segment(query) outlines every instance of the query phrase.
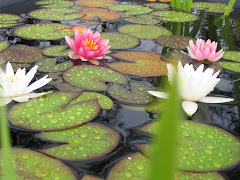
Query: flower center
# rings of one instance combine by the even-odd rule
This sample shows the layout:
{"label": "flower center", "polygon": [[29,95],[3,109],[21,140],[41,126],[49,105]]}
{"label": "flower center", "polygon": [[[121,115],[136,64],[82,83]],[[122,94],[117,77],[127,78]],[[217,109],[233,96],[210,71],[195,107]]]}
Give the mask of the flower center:
{"label": "flower center", "polygon": [[94,49],[94,51],[97,50],[98,46],[99,47],[94,40],[88,39],[86,39],[85,38],[84,43],[89,49]]}
{"label": "flower center", "polygon": [[203,45],[204,50],[206,48],[208,48],[208,45]]}
{"label": "flower center", "polygon": [[10,81],[13,82],[14,80],[14,79],[11,75],[10,77]]}

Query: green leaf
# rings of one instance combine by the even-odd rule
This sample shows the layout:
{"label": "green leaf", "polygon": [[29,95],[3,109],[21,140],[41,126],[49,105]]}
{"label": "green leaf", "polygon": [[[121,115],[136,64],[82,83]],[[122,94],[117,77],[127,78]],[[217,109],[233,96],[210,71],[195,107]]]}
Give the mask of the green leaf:
{"label": "green leaf", "polygon": [[231,71],[238,72],[240,72],[240,63],[230,62],[217,62],[216,64],[222,67],[223,68],[227,69]]}
{"label": "green leaf", "polygon": [[165,3],[149,3],[145,4],[142,5],[152,8],[156,10],[162,9],[166,9],[170,7],[170,5]]}
{"label": "green leaf", "polygon": [[91,7],[96,7],[107,8],[113,5],[119,1],[111,0],[93,0],[89,1],[83,0],[77,0],[73,2],[75,3],[82,6]]}
{"label": "green leaf", "polygon": [[152,15],[159,16],[158,19],[165,21],[172,22],[187,22],[196,21],[198,18],[199,17],[193,14],[181,12],[173,11],[153,11],[155,12],[151,13]]}
{"label": "green leaf", "polygon": [[64,45],[59,45],[55,46],[51,46],[42,50],[42,53],[47,56],[68,56],[68,53],[72,50],[70,49],[66,50],[68,46]]}
{"label": "green leaf", "polygon": [[161,22],[160,20],[156,19],[157,18],[151,15],[139,15],[135,17],[134,16],[130,17],[123,18],[123,20],[124,20],[131,23],[142,24],[157,24]]}
{"label": "green leaf", "polygon": [[5,41],[0,41],[0,52],[1,52],[7,49],[8,47],[8,41],[7,40]]}
{"label": "green leaf", "polygon": [[222,58],[228,59],[236,62],[240,62],[240,51],[224,51],[223,57]]}
{"label": "green leaf", "polygon": [[16,21],[22,19],[20,16],[11,14],[0,14],[0,21],[5,21],[7,23],[9,21]]}
{"label": "green leaf", "polygon": [[[203,2],[196,2],[192,3],[192,8],[195,9],[200,10],[204,10],[205,12],[220,13],[224,13],[227,7],[228,6],[224,3],[219,3]],[[233,9],[232,10],[233,12]]]}
{"label": "green leaf", "polygon": [[38,70],[44,72],[57,72],[66,70],[68,68],[73,66],[73,63],[71,61],[67,61],[59,64],[56,64],[57,59],[55,58],[46,58],[42,60],[37,62],[38,67],[39,66]]}

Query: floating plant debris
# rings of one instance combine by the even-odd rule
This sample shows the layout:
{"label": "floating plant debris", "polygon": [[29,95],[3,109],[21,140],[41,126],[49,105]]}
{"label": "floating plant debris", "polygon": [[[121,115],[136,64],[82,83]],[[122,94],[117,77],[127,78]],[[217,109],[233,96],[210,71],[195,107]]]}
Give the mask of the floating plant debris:
{"label": "floating plant debris", "polygon": [[70,49],[66,50],[68,46],[64,45],[59,45],[57,46],[51,46],[42,50],[42,54],[44,54],[46,56],[68,56],[68,53],[72,50]]}
{"label": "floating plant debris", "polygon": [[7,40],[5,41],[0,41],[0,52],[1,52],[8,48],[9,44],[8,46],[8,41]]}
{"label": "floating plant debris", "polygon": [[131,23],[142,24],[157,24],[161,22],[161,20],[159,20],[155,17],[151,15],[139,15],[135,17],[131,16],[133,17],[129,17],[123,18],[124,20]]}
{"label": "floating plant debris", "polygon": [[92,7],[96,7],[107,8],[115,4],[116,3],[118,2],[114,0],[93,0],[89,1],[83,0],[77,0],[73,3],[75,3],[82,6]]}
{"label": "floating plant debris", "polygon": [[37,62],[38,67],[39,66],[38,70],[44,72],[56,72],[63,71],[72,66],[73,66],[73,63],[71,61],[67,61],[59,64],[56,64],[57,59],[55,58],[46,58],[42,60]]}
{"label": "floating plant debris", "polygon": [[[219,3],[203,2],[193,2],[192,4],[192,8],[195,9],[199,10],[203,10],[207,12],[218,13],[224,13],[227,7],[228,6],[224,3]],[[233,12],[233,9],[232,10]]]}
{"label": "floating plant debris", "polygon": [[155,11],[151,13],[152,15],[159,16],[158,19],[165,21],[172,22],[187,22],[196,21],[198,19],[198,15],[197,17],[196,15],[182,12],[172,11]]}

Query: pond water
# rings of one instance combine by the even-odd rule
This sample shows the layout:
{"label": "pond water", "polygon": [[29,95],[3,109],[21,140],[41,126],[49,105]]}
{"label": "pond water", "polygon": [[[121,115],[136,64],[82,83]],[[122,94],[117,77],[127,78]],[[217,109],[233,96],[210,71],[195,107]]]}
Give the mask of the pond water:
{"label": "pond water", "polygon": [[[106,108],[102,108],[90,122],[106,126],[114,130],[120,134],[119,141],[111,151],[99,157],[86,159],[82,161],[66,160],[62,160],[72,171],[77,179],[81,179],[84,175],[89,175],[101,178],[106,179],[113,166],[123,158],[141,150],[134,144],[145,144],[150,142],[151,136],[147,133],[141,131],[137,128],[149,123],[157,118],[157,113],[146,111],[146,105],[130,104],[123,101],[128,98],[121,98],[122,102],[116,99],[116,95],[110,95],[109,91],[88,89],[83,91],[92,92],[97,92],[105,95],[113,101],[113,105],[110,109]],[[210,39],[219,43],[218,50],[222,48],[226,51],[240,51],[240,18],[239,9],[232,13],[230,18],[222,18],[220,14],[202,11],[194,9],[191,14],[197,15],[197,19],[189,22],[171,22],[160,20],[155,26],[162,27],[171,31],[174,35],[191,37],[196,39],[201,38],[205,40]],[[33,0],[2,8],[0,6],[0,13],[6,13],[20,15],[23,19],[19,20],[18,24],[8,27],[0,28],[0,41],[8,40],[9,46],[17,46],[21,45],[34,46],[42,49],[57,45],[62,45],[66,44],[64,37],[48,40],[41,40],[17,35],[16,28],[22,27],[28,24],[53,23],[69,24],[67,25],[89,27],[95,31],[104,32],[112,32],[117,33],[122,26],[129,25],[133,25],[133,23],[127,21],[122,18],[111,19],[113,15],[107,15],[111,18],[108,22],[101,19],[106,17],[104,16],[94,19],[99,25],[87,25],[81,20],[70,20],[66,21],[56,20],[43,20],[27,15],[31,11],[43,8],[39,5],[33,5],[39,1]],[[228,132],[236,138],[240,139],[240,116],[239,112],[240,108],[239,102],[240,100],[239,81],[225,84],[227,82],[239,79],[240,66],[236,65],[237,68],[229,69],[230,65],[221,65],[225,68],[216,65],[212,66],[222,71],[219,75],[221,79],[219,84],[224,84],[215,88],[210,94],[212,96],[222,96],[235,98],[235,102],[220,104],[211,104],[199,103],[199,110],[191,117],[185,116],[189,121],[198,122],[215,126]],[[22,126],[12,122],[11,126],[12,143],[14,147],[19,147],[37,151],[63,144],[58,142],[67,142],[49,139],[47,140],[42,138],[36,137],[40,132],[35,129],[31,129],[30,123],[28,128],[21,128],[25,126]],[[167,47],[158,43],[157,37],[149,38],[142,38],[132,32],[131,35],[136,36],[139,42],[129,48],[122,47],[111,49],[112,53],[127,51],[146,51],[158,54],[168,55],[170,53],[178,53],[180,49],[175,49]],[[61,77],[63,70],[51,71],[52,66],[48,67],[48,63],[44,63],[47,68],[42,67],[37,75],[37,79],[50,72],[54,82],[48,85],[35,92],[50,91],[58,91],[63,89],[55,87],[58,84],[62,84],[64,80]],[[163,84],[163,76],[150,76],[133,75],[124,72],[128,82],[132,81],[143,83],[149,87],[161,87]],[[240,164],[236,163],[232,166],[218,171],[225,179],[232,180],[240,179]],[[125,1],[118,1],[119,4],[144,4],[153,2],[141,0]],[[59,64],[72,61],[66,56],[57,56],[57,64]],[[30,63],[20,63],[28,69],[37,63],[41,65],[37,60]],[[9,109],[16,106],[16,102],[11,102],[8,106]],[[113,63],[121,61],[117,58],[108,61]],[[146,30],[141,29],[146,33],[151,31],[151,26]],[[101,67],[110,68],[103,64],[108,62],[102,61]],[[111,81],[107,81],[108,86],[112,85]],[[47,56],[44,58],[53,58],[53,56]],[[114,40],[120,42],[121,38]],[[118,66],[115,70],[122,69]],[[124,85],[129,90],[129,85]],[[119,44],[115,42],[114,47]],[[129,44],[134,40],[130,39]],[[222,61],[229,61],[223,58]],[[162,3],[158,1],[154,3]],[[59,74],[52,73],[59,72]]]}

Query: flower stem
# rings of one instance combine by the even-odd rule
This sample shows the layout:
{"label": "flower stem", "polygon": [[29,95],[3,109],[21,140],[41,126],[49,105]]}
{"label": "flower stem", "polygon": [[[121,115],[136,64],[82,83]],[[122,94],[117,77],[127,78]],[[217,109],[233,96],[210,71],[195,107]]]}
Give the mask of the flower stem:
{"label": "flower stem", "polygon": [[229,16],[230,13],[236,1],[237,0],[230,0],[230,1],[224,13],[224,16]]}

